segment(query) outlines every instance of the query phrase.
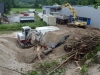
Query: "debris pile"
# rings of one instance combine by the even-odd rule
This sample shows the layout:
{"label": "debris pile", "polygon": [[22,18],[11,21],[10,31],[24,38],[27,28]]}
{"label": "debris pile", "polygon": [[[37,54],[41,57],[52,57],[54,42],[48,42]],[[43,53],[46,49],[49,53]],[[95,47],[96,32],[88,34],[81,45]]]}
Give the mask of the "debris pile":
{"label": "debris pile", "polygon": [[83,59],[85,55],[91,53],[95,48],[98,44],[98,41],[99,37],[97,36],[98,37],[92,36],[94,37],[88,36],[84,36],[79,39],[72,39],[74,40],[70,43],[66,43],[66,45],[64,45],[64,49],[67,53],[67,57],[65,61],[64,59],[63,63],[62,61],[61,64],[52,70],[49,75],[53,73],[55,70],[59,68],[68,61],[68,60],[73,59],[77,66],[78,66],[75,70],[79,69],[80,71],[82,69],[79,63],[77,62]]}
{"label": "debris pile", "polygon": [[94,49],[98,44],[98,37],[95,37],[91,36],[93,37],[89,36],[84,36],[78,40],[73,41],[72,44],[67,44],[64,46],[64,50],[67,52],[72,52],[70,53],[75,54],[74,57],[74,59],[78,61],[82,59],[85,55],[89,53],[93,50],[94,50]]}
{"label": "debris pile", "polygon": [[0,16],[0,19],[1,23],[10,23],[10,22],[6,16]]}

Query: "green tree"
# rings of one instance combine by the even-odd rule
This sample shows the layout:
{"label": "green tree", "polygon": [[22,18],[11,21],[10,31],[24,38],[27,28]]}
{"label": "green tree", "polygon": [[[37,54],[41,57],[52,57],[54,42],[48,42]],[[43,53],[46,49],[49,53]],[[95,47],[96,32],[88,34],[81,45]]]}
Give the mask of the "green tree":
{"label": "green tree", "polygon": [[16,7],[15,2],[15,0],[11,0],[12,4],[12,7]]}
{"label": "green tree", "polygon": [[78,4],[81,5],[93,5],[97,3],[99,1],[100,1],[100,0],[86,0],[82,1],[83,0],[78,0]]}
{"label": "green tree", "polygon": [[53,5],[53,0],[47,0],[47,4],[49,5]]}
{"label": "green tree", "polygon": [[49,0],[42,0],[42,5],[47,5],[47,1]]}
{"label": "green tree", "polygon": [[34,0],[34,7],[36,8],[40,7],[39,6],[38,0]]}
{"label": "green tree", "polygon": [[96,0],[96,4],[94,6],[97,10],[98,6],[100,6],[100,0]]}
{"label": "green tree", "polygon": [[78,3],[76,4],[81,5],[82,4],[81,0],[78,0]]}
{"label": "green tree", "polygon": [[50,5],[52,5],[56,3],[59,4],[61,4],[61,1],[59,0],[47,0],[47,4]]}
{"label": "green tree", "polygon": [[60,5],[61,4],[60,0],[53,0],[53,4],[56,3]]}

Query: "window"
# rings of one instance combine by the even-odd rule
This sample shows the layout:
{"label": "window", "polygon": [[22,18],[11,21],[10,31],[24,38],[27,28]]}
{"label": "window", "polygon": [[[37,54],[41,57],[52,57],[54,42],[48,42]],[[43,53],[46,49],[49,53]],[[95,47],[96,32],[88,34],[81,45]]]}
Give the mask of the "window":
{"label": "window", "polygon": [[43,10],[43,14],[46,14],[46,10]]}

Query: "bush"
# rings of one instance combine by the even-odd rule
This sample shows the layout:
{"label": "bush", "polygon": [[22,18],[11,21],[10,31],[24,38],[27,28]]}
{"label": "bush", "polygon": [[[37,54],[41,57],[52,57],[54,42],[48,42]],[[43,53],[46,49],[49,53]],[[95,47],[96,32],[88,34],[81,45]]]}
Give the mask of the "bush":
{"label": "bush", "polygon": [[38,75],[38,73],[36,71],[32,70],[33,71],[30,71],[29,70],[28,75]]}
{"label": "bush", "polygon": [[17,13],[21,13],[18,11],[14,12]]}

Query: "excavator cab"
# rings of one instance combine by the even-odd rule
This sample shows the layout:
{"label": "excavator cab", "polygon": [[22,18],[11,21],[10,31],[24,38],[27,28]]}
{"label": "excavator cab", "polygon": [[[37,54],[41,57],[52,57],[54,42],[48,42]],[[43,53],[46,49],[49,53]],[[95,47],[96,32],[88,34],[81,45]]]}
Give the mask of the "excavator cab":
{"label": "excavator cab", "polygon": [[27,36],[29,33],[31,29],[29,26],[26,26],[22,27],[22,33],[25,37],[26,40]]}
{"label": "excavator cab", "polygon": [[31,30],[32,29],[28,26],[24,26],[23,28],[22,26],[22,33],[18,33],[17,36],[17,41],[20,43],[21,47],[24,47],[22,48],[32,46],[34,45],[31,43],[31,36],[29,35]]}

